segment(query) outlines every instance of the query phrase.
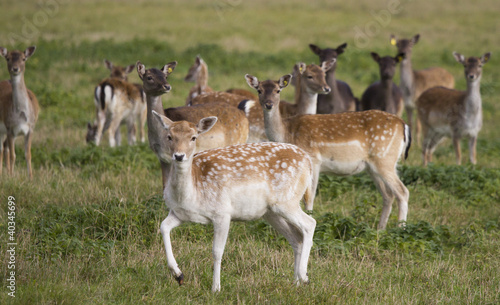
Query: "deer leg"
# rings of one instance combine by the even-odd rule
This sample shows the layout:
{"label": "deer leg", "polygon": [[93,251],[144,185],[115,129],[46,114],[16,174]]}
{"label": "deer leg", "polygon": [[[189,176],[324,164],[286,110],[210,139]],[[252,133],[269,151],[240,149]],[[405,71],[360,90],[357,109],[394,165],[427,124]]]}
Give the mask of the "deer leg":
{"label": "deer leg", "polygon": [[0,139],[0,176],[2,173],[3,165],[4,149],[4,145],[6,145],[5,138],[5,136],[1,136]]}
{"label": "deer leg", "polygon": [[136,130],[135,123],[133,118],[131,118],[127,120],[127,127],[128,135],[127,140],[129,145],[134,145],[136,141]]}
{"label": "deer leg", "polygon": [[13,175],[14,171],[16,157],[15,150],[15,140],[14,136],[9,135],[8,134],[7,139],[9,154],[9,166],[8,171],[11,176]]}
{"label": "deer leg", "polygon": [[96,135],[95,136],[95,142],[97,147],[100,143],[102,136],[103,133],[106,129],[106,116],[104,112],[98,109],[96,109],[97,127]]}
{"label": "deer leg", "polygon": [[33,133],[31,129],[25,137],[25,157],[27,164],[27,168],[29,179],[33,179],[32,169],[31,158],[31,145]]}
{"label": "deer leg", "polygon": [[285,237],[292,247],[294,253],[295,261],[294,268],[295,280],[297,281],[299,280],[298,276],[300,271],[300,265],[301,261],[302,251],[301,244],[302,246],[302,241],[299,237],[302,233],[292,226],[287,223],[284,218],[272,212],[268,212],[263,217],[269,224],[281,234]]}
{"label": "deer leg", "polygon": [[138,128],[139,132],[140,141],[143,143],[145,142],[145,130],[144,130],[147,119],[147,110],[145,106],[144,109],[141,113],[140,113],[138,122],[139,124]]}
{"label": "deer leg", "polygon": [[170,231],[174,228],[182,224],[182,221],[175,215],[173,211],[170,211],[168,215],[161,224],[160,229],[163,239],[167,257],[167,265],[174,275],[176,280],[178,281],[179,285],[183,285],[183,279],[184,277],[182,271],[178,267],[177,263],[173,254],[170,236]]}
{"label": "deer leg", "polygon": [[475,136],[469,138],[469,157],[470,161],[472,164],[476,164],[476,153],[477,137]]}
{"label": "deer leg", "polygon": [[220,291],[221,287],[220,281],[221,263],[222,257],[227,239],[229,231],[231,219],[229,215],[213,222],[214,228],[214,234],[213,247],[212,251],[214,262],[213,279],[212,292]]}
{"label": "deer leg", "polygon": [[162,191],[165,189],[167,182],[169,174],[169,168],[170,170],[169,164],[165,162],[160,160],[161,169],[162,173]]}
{"label": "deer leg", "polygon": [[311,193],[312,196],[308,196],[310,197],[308,201],[308,202],[305,203],[306,207],[305,205],[306,210],[311,211],[312,211],[317,188],[318,186],[320,170],[320,164],[313,164],[312,182]]}
{"label": "deer leg", "polygon": [[455,136],[453,138],[453,144],[455,152],[456,157],[456,161],[457,165],[460,165],[461,163],[461,151],[460,138]]}
{"label": "deer leg", "polygon": [[385,229],[392,209],[392,204],[394,200],[394,195],[391,190],[387,188],[384,180],[379,173],[375,170],[370,168],[369,172],[377,188],[382,196],[383,202],[382,212],[378,226],[378,229],[381,230]]}
{"label": "deer leg", "polygon": [[111,122],[108,130],[109,142],[110,147],[114,147],[118,145],[120,145],[121,139],[121,134],[119,129],[120,125],[121,118],[119,116],[115,116],[111,118]]}

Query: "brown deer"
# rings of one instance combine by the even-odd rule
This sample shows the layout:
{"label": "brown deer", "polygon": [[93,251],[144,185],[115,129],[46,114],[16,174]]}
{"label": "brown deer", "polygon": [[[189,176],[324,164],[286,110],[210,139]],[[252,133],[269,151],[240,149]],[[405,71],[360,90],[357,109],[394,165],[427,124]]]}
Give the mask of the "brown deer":
{"label": "brown deer", "polygon": [[[398,220],[402,222],[406,221],[408,206],[409,192],[398,176],[396,170],[397,163],[403,153],[407,156],[411,141],[409,128],[402,119],[388,113],[376,110],[361,112],[347,112],[338,114],[308,115],[299,115],[285,119],[281,116],[279,107],[280,99],[280,91],[288,85],[291,75],[285,75],[278,81],[267,80],[259,82],[257,78],[247,74],[246,79],[249,86],[259,91],[259,99],[263,112],[267,136],[271,141],[295,144],[306,151],[311,157],[313,164],[313,195],[316,191],[320,171],[343,176],[355,175],[366,169],[383,197],[383,207],[378,229],[385,229],[392,207],[392,203],[395,197],[399,210]],[[306,210],[313,210],[313,200],[306,202]]]}
{"label": "brown deer", "polygon": [[236,145],[209,150],[195,154],[197,139],[202,137],[216,122],[217,117],[208,117],[201,120],[196,124],[184,121],[174,122],[153,110],[159,125],[163,126],[166,136],[162,140],[172,161],[163,197],[170,212],[160,225],[169,267],[179,284],[183,284],[184,277],[173,255],[170,231],[184,222],[194,222],[204,224],[212,223],[214,228],[214,237],[212,251],[214,260],[212,292],[220,291],[221,261],[232,220],[242,220],[246,221],[264,218],[279,232],[284,235],[292,246],[295,255],[294,276],[296,284],[308,283],[307,267],[316,221],[301,210],[300,201],[303,197],[307,200],[313,195],[311,187],[312,180],[311,163],[310,159],[304,151],[294,145],[279,143],[257,143]]}
{"label": "brown deer", "polygon": [[110,71],[110,77],[101,81],[94,91],[94,101],[96,112],[96,118],[94,124],[88,123],[86,139],[87,143],[92,142],[99,146],[104,132],[108,130],[110,147],[114,147],[121,144],[120,124],[126,123],[128,132],[128,142],[130,146],[136,143],[136,124],[139,131],[139,137],[141,142],[145,142],[145,136],[144,127],[146,120],[146,106],[144,93],[140,84],[131,83],[127,81],[127,75],[135,68],[135,64],[124,67],[114,65],[109,61],[105,59],[105,65]]}
{"label": "brown deer", "polygon": [[453,55],[457,62],[461,63],[464,67],[465,78],[467,83],[467,89],[462,91],[441,87],[432,88],[424,92],[418,99],[416,103],[419,118],[422,124],[423,140],[422,146],[423,152],[423,162],[424,166],[432,161],[432,155],[436,147],[445,136],[452,138],[456,156],[456,163],[461,165],[461,153],[460,140],[464,137],[469,137],[469,159],[472,164],[476,164],[476,149],[477,137],[482,125],[482,101],[480,91],[480,84],[482,73],[482,67],[490,59],[491,53],[487,53],[480,57],[472,57],[466,58],[461,54],[454,52]]}
{"label": "brown deer", "polygon": [[360,111],[369,110],[373,109],[385,111],[389,113],[402,117],[403,105],[402,93],[398,86],[392,81],[396,70],[396,65],[404,58],[404,54],[400,54],[395,57],[388,56],[380,57],[377,53],[371,52],[371,55],[374,60],[379,66],[380,80],[370,85],[364,92],[361,98],[360,105]]}
{"label": "brown deer", "polygon": [[420,140],[420,123],[418,117],[413,118],[413,112],[415,108],[415,102],[424,91],[432,87],[441,86],[449,88],[454,88],[455,82],[453,77],[449,72],[442,68],[438,67],[433,67],[422,70],[413,70],[411,60],[413,47],[419,40],[420,35],[418,34],[410,39],[398,39],[393,35],[391,35],[391,44],[397,47],[398,54],[403,53],[405,57],[400,64],[400,82],[399,86],[402,91],[408,123],[412,131],[415,129],[417,144]]}
{"label": "brown deer", "polygon": [[6,59],[8,71],[10,75],[10,80],[0,81],[0,175],[2,171],[3,158],[5,154],[6,167],[9,174],[13,175],[16,157],[15,150],[15,138],[22,134],[25,138],[24,145],[28,176],[31,180],[33,176],[31,162],[31,144],[35,126],[39,112],[39,104],[37,98],[31,90],[27,89],[24,78],[26,60],[34,54],[36,47],[32,45],[23,52],[15,50],[9,51],[5,47],[0,47],[0,55]]}
{"label": "brown deer", "polygon": [[193,98],[204,93],[207,93],[215,91],[210,87],[208,85],[208,67],[204,60],[198,55],[195,60],[194,64],[190,67],[186,76],[184,80],[187,82],[195,82],[196,84],[190,90],[188,96],[186,100],[186,105],[190,105]]}
{"label": "brown deer", "polygon": [[[297,63],[294,67],[296,78],[295,104],[284,102],[280,103],[280,108],[284,117],[293,116],[299,114],[314,114],[316,110],[316,106],[318,94],[326,94],[331,90],[325,80],[325,72],[329,70],[335,62],[335,60],[328,62],[323,62],[321,66],[312,64],[307,66],[305,63]],[[248,117],[250,124],[250,131],[249,142],[258,142],[267,141],[262,111],[256,107],[252,107],[254,103],[246,103],[251,100],[239,95],[230,95],[226,93],[216,92],[199,96],[193,100],[193,104],[208,103],[215,101],[222,101],[238,107],[248,113]]]}
{"label": "brown deer", "polygon": [[[337,63],[335,62],[332,68],[326,72],[326,81],[331,90],[328,94],[318,96],[317,107],[317,113],[322,114],[337,113],[356,110],[356,99],[353,94],[350,87],[347,83],[336,79],[335,72]],[[313,44],[308,45],[315,54],[319,56],[320,63],[331,61],[333,59],[337,59],[340,54],[344,53],[345,48],[347,47],[347,43],[343,43],[336,48],[330,48],[322,49]]]}
{"label": "brown deer", "polygon": [[163,187],[165,185],[168,175],[168,166],[171,162],[171,155],[167,153],[167,149],[165,141],[163,140],[166,136],[165,130],[160,126],[160,122],[153,117],[152,110],[164,114],[172,120],[176,121],[183,120],[193,122],[198,122],[202,117],[218,115],[219,119],[213,128],[201,136],[196,142],[197,151],[247,142],[248,136],[248,121],[244,112],[234,107],[227,107],[227,104],[219,103],[215,103],[164,109],[162,104],[161,95],[170,91],[171,87],[167,80],[168,75],[175,69],[177,62],[172,62],[164,66],[161,70],[153,68],[146,70],[144,65],[139,62],[137,64],[138,75],[143,81],[143,87],[146,94],[147,108],[147,117],[149,145],[159,158],[162,170]]}

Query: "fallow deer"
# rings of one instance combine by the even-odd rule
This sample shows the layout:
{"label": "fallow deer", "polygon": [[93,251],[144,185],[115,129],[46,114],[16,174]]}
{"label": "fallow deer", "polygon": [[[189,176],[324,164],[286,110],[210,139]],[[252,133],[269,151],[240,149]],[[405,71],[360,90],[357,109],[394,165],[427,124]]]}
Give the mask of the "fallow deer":
{"label": "fallow deer", "polygon": [[172,120],[177,121],[181,120],[193,122],[197,122],[202,118],[208,116],[218,116],[219,120],[211,130],[200,136],[196,143],[197,151],[247,142],[249,129],[248,122],[244,112],[234,107],[227,107],[227,104],[219,103],[214,103],[163,109],[161,95],[170,91],[171,87],[167,81],[168,75],[173,72],[177,64],[175,61],[164,66],[161,70],[153,68],[146,70],[144,65],[138,62],[137,67],[139,76],[143,81],[143,87],[146,94],[147,110],[148,137],[150,146],[160,160],[162,171],[163,186],[165,186],[168,175],[168,165],[172,162],[171,155],[167,153],[167,148],[164,139],[166,137],[165,130],[161,127],[159,122],[152,116],[152,110],[164,114]]}
{"label": "fallow deer", "polygon": [[405,57],[400,64],[400,82],[399,86],[402,91],[405,108],[407,115],[407,121],[412,131],[415,132],[417,143],[420,141],[420,123],[418,117],[413,118],[413,112],[415,109],[415,102],[422,93],[428,89],[434,87],[441,86],[449,88],[454,88],[455,83],[453,75],[441,67],[433,67],[422,70],[413,70],[411,60],[413,47],[419,40],[420,35],[418,34],[410,39],[398,39],[392,34],[390,40],[391,44],[397,47],[397,54],[404,53]]}
{"label": "fallow deer", "polygon": [[404,58],[404,54],[400,54],[395,57],[387,56],[381,57],[376,53],[372,52],[371,55],[374,60],[378,64],[379,68],[380,80],[370,85],[364,92],[361,98],[360,105],[360,110],[372,110],[372,109],[385,111],[389,113],[394,114],[400,117],[402,116],[403,104],[402,94],[400,88],[392,81],[396,70],[396,65]]}
{"label": "fallow deer", "polygon": [[[334,65],[335,61],[334,59],[328,62],[323,62],[321,66],[312,64],[307,66],[305,63],[297,63],[294,67],[296,78],[295,104],[284,102],[280,103],[280,108],[283,116],[287,117],[299,114],[314,114],[316,110],[316,106],[318,94],[325,94],[331,91],[325,80],[325,73]],[[258,107],[246,107],[248,109],[240,108],[248,113],[248,117],[250,124],[250,131],[249,142],[257,142],[268,141],[265,132],[264,120],[262,112]],[[238,107],[244,101],[250,101],[246,98],[239,95],[230,95],[220,92],[214,92],[197,97],[193,100],[193,104],[209,103],[215,101],[222,101]],[[251,102],[246,105],[251,105]]]}
{"label": "fallow deer", "polygon": [[187,82],[195,82],[196,84],[190,90],[188,96],[186,100],[186,105],[190,105],[193,98],[204,93],[207,93],[215,91],[210,87],[208,85],[208,67],[204,60],[198,55],[195,60],[194,64],[190,67],[186,76],[184,80]]}
{"label": "fallow deer", "polygon": [[133,83],[127,82],[127,75],[135,68],[135,64],[126,67],[116,66],[106,59],[105,64],[110,71],[110,77],[101,81],[94,91],[94,101],[96,112],[96,119],[93,124],[87,123],[86,143],[93,142],[97,145],[100,144],[103,133],[107,130],[109,135],[109,142],[111,147],[121,144],[121,136],[119,128],[121,124],[126,123],[128,131],[128,142],[130,146],[136,142],[136,129],[138,129],[140,141],[144,143],[145,139],[144,127],[146,120],[146,106],[144,93],[141,85]]}
{"label": "fallow deer", "polygon": [[172,162],[166,186],[164,190],[164,198],[169,211],[167,218],[160,224],[169,267],[179,284],[183,284],[184,277],[173,255],[170,231],[184,222],[194,222],[204,224],[213,223],[214,235],[212,252],[214,261],[212,291],[220,291],[221,262],[232,219],[246,221],[263,218],[285,237],[292,246],[295,258],[294,277],[297,284],[308,282],[307,267],[316,221],[301,210],[300,201],[303,197],[307,200],[313,195],[311,187],[312,180],[311,163],[310,159],[304,151],[294,145],[279,143],[257,143],[236,145],[204,151],[196,154],[196,141],[215,124],[216,117],[203,118],[197,125],[184,121],[174,122],[154,111],[158,124],[162,125],[166,137],[162,138],[168,154],[172,156]]}
{"label": "fallow deer", "polygon": [[[337,113],[356,110],[356,99],[353,94],[350,87],[347,83],[336,79],[335,72],[337,64],[335,62],[334,66],[326,72],[326,81],[331,90],[329,94],[318,96],[317,109],[317,114],[324,114]],[[319,56],[320,64],[324,62],[328,62],[334,59],[336,60],[340,54],[344,53],[345,48],[347,47],[347,43],[343,43],[336,48],[330,48],[322,49],[313,44],[309,45],[310,49],[317,55]]]}
{"label": "fallow deer", "polygon": [[37,98],[31,90],[27,89],[24,78],[26,60],[34,54],[36,47],[32,45],[23,52],[15,50],[9,51],[5,47],[0,47],[0,55],[6,59],[8,71],[10,75],[10,80],[0,81],[0,175],[2,171],[4,153],[8,174],[13,175],[16,157],[15,150],[15,138],[21,134],[25,136],[24,146],[27,165],[27,172],[30,179],[34,178],[33,177],[31,162],[31,144],[35,126],[39,112],[39,104]]}
{"label": "fallow deer", "polygon": [[461,165],[461,155],[460,140],[464,137],[469,137],[469,159],[472,164],[476,164],[476,149],[477,137],[482,125],[482,101],[480,91],[480,84],[482,73],[482,67],[490,59],[491,53],[487,53],[480,57],[472,57],[466,58],[461,54],[454,52],[453,55],[457,62],[461,63],[464,67],[465,78],[467,83],[467,89],[462,91],[441,87],[432,88],[421,94],[416,103],[419,118],[422,124],[423,140],[422,146],[423,152],[423,162],[424,166],[432,161],[432,155],[436,147],[445,136],[452,138],[456,156],[456,163]]}
{"label": "fallow deer", "polygon": [[[396,170],[397,163],[403,153],[406,158],[411,141],[409,128],[403,120],[391,114],[376,110],[361,112],[348,112],[337,114],[300,115],[286,119],[282,118],[279,107],[280,99],[280,91],[287,86],[290,81],[291,75],[285,75],[278,81],[267,80],[259,82],[257,78],[247,74],[246,79],[249,86],[258,90],[260,104],[263,111],[267,137],[272,141],[289,143],[297,145],[309,154],[313,163],[313,195],[316,191],[320,172],[326,172],[344,176],[354,175],[366,169],[383,197],[382,214],[378,225],[379,229],[385,229],[392,207],[392,203],[395,197],[399,210],[398,221],[402,222],[406,221],[408,206],[409,192],[398,176]],[[306,210],[313,210],[313,200],[306,202]]]}

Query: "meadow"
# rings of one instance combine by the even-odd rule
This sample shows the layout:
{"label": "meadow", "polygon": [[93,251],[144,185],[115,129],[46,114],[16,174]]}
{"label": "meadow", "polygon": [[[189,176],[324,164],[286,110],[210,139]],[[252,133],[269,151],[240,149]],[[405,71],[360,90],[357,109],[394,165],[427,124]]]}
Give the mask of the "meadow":
{"label": "meadow", "polygon": [[[496,98],[500,92],[498,2],[492,0],[468,1],[310,1],[220,0],[212,1],[120,1],[70,0],[16,1],[0,0],[0,46],[22,49],[35,44],[38,50],[26,63],[25,82],[40,100],[41,111],[35,131],[32,152],[34,180],[27,179],[22,137],[16,141],[17,162],[14,177],[4,172],[0,178],[0,304],[228,304],[500,304],[500,105]],[[450,140],[439,146],[429,167],[422,168],[420,144],[414,142],[407,160],[400,162],[399,174],[410,192],[408,220],[405,230],[397,227],[397,206],[393,210],[386,231],[375,230],[383,201],[366,173],[351,177],[322,176],[312,216],[318,221],[308,270],[310,285],[293,286],[293,254],[290,245],[264,221],[232,224],[222,263],[221,293],[212,294],[212,227],[188,223],[173,230],[172,239],[175,257],[185,275],[185,285],[179,287],[168,269],[159,226],[168,213],[162,198],[159,162],[146,143],[128,147],[125,136],[121,147],[109,148],[106,136],[101,147],[85,144],[86,123],[94,120],[93,88],[108,75],[103,59],[125,66],[140,61],[148,67],[159,67],[176,59],[179,65],[169,78],[173,90],[163,98],[165,107],[182,106],[192,84],[182,81],[197,54],[207,62],[210,74],[209,84],[213,89],[248,88],[243,76],[248,73],[263,79],[276,79],[291,72],[295,62],[317,63],[318,59],[307,47],[310,42],[323,48],[348,43],[347,51],[339,57],[336,77],[349,83],[358,98],[369,84],[378,79],[378,67],[368,54],[395,55],[396,49],[388,43],[390,34],[408,38],[420,32],[421,36],[412,56],[414,68],[442,66],[454,75],[457,89],[466,89],[462,66],[453,59],[453,50],[470,57],[492,52],[491,60],[484,66],[481,87],[484,121],[478,142],[478,164],[468,164],[466,140],[462,144],[464,165],[456,166]],[[8,201],[15,201],[15,235],[9,230]],[[15,260],[15,299],[9,292],[11,257]],[[0,80],[9,79],[5,61],[0,57]],[[9,236],[14,236],[15,256],[8,252]],[[293,100],[293,89],[283,89],[284,100]],[[137,83],[139,79],[135,70],[128,79]]]}

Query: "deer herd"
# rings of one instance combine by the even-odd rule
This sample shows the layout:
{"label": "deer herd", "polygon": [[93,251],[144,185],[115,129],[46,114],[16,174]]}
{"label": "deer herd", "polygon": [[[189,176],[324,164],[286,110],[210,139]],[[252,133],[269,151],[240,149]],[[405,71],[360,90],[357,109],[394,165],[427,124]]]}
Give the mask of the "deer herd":
{"label": "deer herd", "polygon": [[[121,144],[120,125],[127,124],[128,144],[135,144],[137,131],[141,142],[145,141],[144,125],[147,124],[149,146],[158,157],[162,174],[163,195],[170,212],[161,225],[168,266],[181,285],[184,277],[175,260],[170,239],[170,231],[184,222],[212,223],[214,228],[213,254],[214,262],[212,291],[220,290],[221,260],[228,235],[231,220],[249,220],[263,218],[285,237],[292,246],[295,258],[294,271],[296,284],[308,282],[307,267],[316,221],[300,208],[301,199],[307,211],[312,210],[320,172],[349,177],[366,170],[382,196],[383,206],[378,228],[385,229],[391,212],[393,200],[397,202],[399,223],[402,227],[407,219],[409,192],[397,175],[398,160],[407,157],[413,131],[418,139],[422,136],[422,156],[424,165],[428,164],[437,145],[445,137],[451,137],[455,149],[457,165],[461,162],[460,139],[465,136],[469,138],[469,160],[475,165],[477,136],[482,126],[482,104],[480,90],[482,67],[490,58],[490,52],[478,57],[466,57],[454,51],[453,56],[457,62],[463,65],[467,87],[465,91],[454,90],[454,77],[439,66],[418,71],[412,68],[412,50],[421,37],[417,35],[408,40],[390,36],[390,43],[398,48],[395,56],[381,56],[373,51],[370,55],[379,66],[380,80],[370,85],[359,99],[355,98],[348,84],[335,78],[335,72],[339,56],[345,52],[347,44],[324,49],[312,44],[308,46],[319,58],[319,65],[299,62],[293,68],[291,74],[285,74],[278,79],[261,80],[250,74],[243,76],[252,91],[237,87],[218,92],[208,86],[208,65],[199,55],[185,77],[185,81],[195,83],[188,95],[185,106],[163,109],[162,96],[172,89],[167,79],[177,66],[175,60],[159,68],[148,68],[140,62],[123,68],[104,61],[111,74],[94,88],[95,121],[87,126],[87,141],[99,145],[106,132],[111,148]],[[33,178],[31,162],[31,142],[39,111],[38,99],[27,87],[24,80],[25,63],[35,53],[35,47],[29,47],[23,52],[0,47],[0,55],[6,59],[10,80],[0,81],[0,175],[4,157],[8,173],[13,175],[15,160],[14,139],[21,134],[25,136],[25,153],[29,178]],[[280,93],[290,85],[295,86],[295,98],[293,103],[282,100]],[[136,68],[142,84],[129,83],[126,76]],[[401,66],[399,86],[393,82],[397,64]],[[407,123],[402,119],[403,109],[406,113]]]}

